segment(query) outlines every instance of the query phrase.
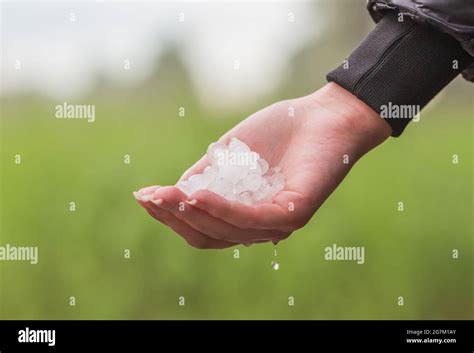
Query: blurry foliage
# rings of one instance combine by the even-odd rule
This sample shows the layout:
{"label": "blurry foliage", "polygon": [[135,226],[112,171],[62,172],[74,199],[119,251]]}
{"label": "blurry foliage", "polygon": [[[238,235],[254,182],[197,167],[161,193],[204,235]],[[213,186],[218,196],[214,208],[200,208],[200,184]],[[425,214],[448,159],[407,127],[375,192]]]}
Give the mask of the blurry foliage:
{"label": "blurry foliage", "polygon": [[[151,218],[134,202],[131,192],[144,185],[173,183],[187,167],[202,155],[208,145],[250,112],[278,100],[310,93],[324,83],[324,77],[364,36],[371,26],[362,1],[356,6],[354,1],[333,1],[324,4],[329,24],[323,35],[294,58],[290,75],[275,95],[256,102],[254,107],[242,107],[242,115],[213,120],[216,113],[200,104],[176,48],[172,48],[158,60],[156,73],[140,87],[133,90],[110,86],[103,81],[85,101],[96,104],[96,123],[54,119],[55,103],[39,97],[2,98],[1,117],[1,213],[0,244],[39,246],[39,264],[35,266],[18,262],[0,262],[0,319],[7,319],[284,319],[472,319],[472,217],[473,105],[465,92],[473,88],[460,80],[447,90],[440,104],[422,116],[422,122],[409,127],[400,139],[392,139],[371,153],[359,163],[306,227],[278,245],[279,271],[272,271],[270,264],[274,257],[272,244],[240,247],[240,259],[234,259],[232,250],[204,251],[191,248],[174,233]],[[324,248],[333,244],[344,246],[366,246],[366,264],[324,261]],[[396,205],[401,199],[406,205],[406,212],[397,212]],[[178,117],[178,106],[186,105],[186,118]],[[20,166],[13,163],[14,154],[21,154],[23,162]],[[460,258],[454,261],[450,255],[455,248],[460,250]],[[460,156],[460,165],[451,164],[452,153]],[[123,249],[131,249],[131,259],[123,259]],[[178,296],[186,297],[186,307],[178,306]],[[124,154],[131,154],[131,165],[123,164]],[[69,212],[69,201],[76,201],[77,211]],[[76,307],[69,306],[69,296],[76,296]],[[404,296],[405,306],[397,306],[398,296]],[[295,306],[288,306],[288,296],[295,297]]]}

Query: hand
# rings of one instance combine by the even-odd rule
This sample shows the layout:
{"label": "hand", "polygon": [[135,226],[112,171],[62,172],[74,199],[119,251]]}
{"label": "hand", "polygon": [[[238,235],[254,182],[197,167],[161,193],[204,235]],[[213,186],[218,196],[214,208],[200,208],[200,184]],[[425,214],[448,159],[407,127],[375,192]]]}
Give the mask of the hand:
{"label": "hand", "polygon": [[[250,116],[221,137],[219,141],[228,144],[232,137],[237,137],[268,161],[271,167],[279,166],[285,178],[285,188],[274,196],[272,202],[247,206],[234,201],[229,201],[207,190],[199,190],[188,197],[174,186],[144,188],[134,195],[150,215],[171,228],[193,246],[199,248],[223,248],[235,245],[271,241],[275,243],[286,238],[295,230],[304,226],[342,180],[356,161],[367,152],[385,140],[391,133],[390,127],[369,107],[335,83],[329,83],[311,95],[274,104]],[[201,173],[208,164],[206,155],[182,175],[180,180],[187,179],[193,174]]]}

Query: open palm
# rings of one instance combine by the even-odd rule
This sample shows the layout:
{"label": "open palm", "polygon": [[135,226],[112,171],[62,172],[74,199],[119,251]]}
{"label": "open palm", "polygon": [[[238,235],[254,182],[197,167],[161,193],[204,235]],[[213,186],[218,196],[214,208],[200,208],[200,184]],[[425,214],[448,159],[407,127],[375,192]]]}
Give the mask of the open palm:
{"label": "open palm", "polygon": [[[144,188],[135,196],[149,214],[181,235],[190,245],[200,248],[222,248],[235,245],[269,241],[277,242],[287,237],[295,230],[305,225],[314,213],[337,186],[357,159],[376,144],[381,142],[382,137],[368,134],[360,136],[359,130],[364,130],[368,114],[376,114],[367,107],[341,103],[340,94],[347,94],[349,98],[357,99],[346,92],[333,91],[327,86],[309,96],[277,103],[253,114],[222,136],[218,141],[228,144],[232,137],[236,137],[258,153],[273,167],[279,166],[285,178],[285,188],[274,196],[272,201],[247,206],[236,201],[230,201],[208,190],[199,190],[188,197],[174,186]],[[204,156],[183,175],[180,180],[186,180],[192,175],[202,172],[208,164],[208,157]],[[387,136],[391,133],[383,121],[380,127]],[[353,119],[359,119],[363,126],[354,129]],[[380,123],[372,117],[374,123]]]}

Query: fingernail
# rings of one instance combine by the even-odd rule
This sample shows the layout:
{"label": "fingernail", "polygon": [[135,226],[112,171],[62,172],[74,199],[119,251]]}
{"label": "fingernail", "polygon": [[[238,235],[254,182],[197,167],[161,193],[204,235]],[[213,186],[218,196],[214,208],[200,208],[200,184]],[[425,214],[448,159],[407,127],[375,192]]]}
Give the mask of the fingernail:
{"label": "fingernail", "polygon": [[153,185],[155,186],[151,186],[143,188],[138,191],[138,194],[141,196],[148,195],[154,193],[155,190],[161,186],[157,185]]}
{"label": "fingernail", "polygon": [[140,197],[142,201],[146,201],[145,202],[153,200],[152,199],[152,195],[141,195]]}
{"label": "fingernail", "polygon": [[191,199],[193,200],[186,200],[186,204],[187,202],[188,204],[193,206],[197,204],[197,200],[195,199]]}
{"label": "fingernail", "polygon": [[158,205],[156,206],[160,206],[162,204],[163,200],[161,198],[156,200],[151,200],[153,204]]}
{"label": "fingernail", "polygon": [[133,195],[136,200],[141,200],[140,197],[138,193],[134,191],[133,194]]}

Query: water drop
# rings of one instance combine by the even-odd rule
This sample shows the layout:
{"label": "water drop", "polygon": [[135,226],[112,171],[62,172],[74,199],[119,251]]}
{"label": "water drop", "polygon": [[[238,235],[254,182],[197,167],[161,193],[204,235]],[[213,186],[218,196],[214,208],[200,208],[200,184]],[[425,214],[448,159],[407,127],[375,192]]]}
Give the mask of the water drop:
{"label": "water drop", "polygon": [[271,264],[272,269],[274,270],[278,270],[280,266],[278,262],[274,261],[272,261]]}

